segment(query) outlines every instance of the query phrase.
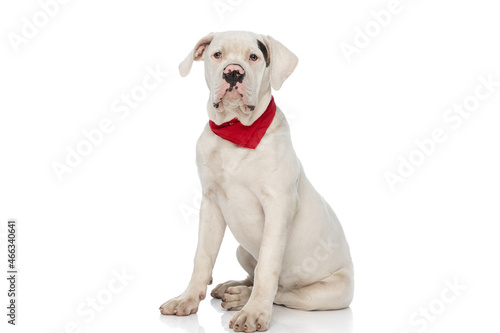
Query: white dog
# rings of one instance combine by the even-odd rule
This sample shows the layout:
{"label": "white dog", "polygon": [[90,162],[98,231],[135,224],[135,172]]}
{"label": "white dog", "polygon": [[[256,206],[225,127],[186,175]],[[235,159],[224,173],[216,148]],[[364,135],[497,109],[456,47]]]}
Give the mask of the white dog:
{"label": "white dog", "polygon": [[309,182],[292,146],[288,124],[284,115],[275,105],[271,93],[271,88],[278,90],[297,65],[298,58],[283,45],[271,37],[247,32],[210,33],[202,38],[179,67],[181,76],[188,76],[194,60],[203,60],[205,64],[205,75],[210,94],[208,105],[209,122],[197,142],[197,164],[203,190],[199,227],[199,236],[192,277],[184,293],[164,303],[160,308],[163,315],[188,315],[197,312],[199,303],[206,297],[207,285],[212,283],[212,271],[227,225],[240,245],[237,250],[238,261],[248,274],[247,279],[219,284],[212,292],[213,297],[222,298],[222,307],[229,310],[238,310],[228,325],[236,331],[264,331],[269,328],[273,303],[301,310],[328,310],[348,307],[353,297],[353,267],[348,245],[339,221],[330,207]]}

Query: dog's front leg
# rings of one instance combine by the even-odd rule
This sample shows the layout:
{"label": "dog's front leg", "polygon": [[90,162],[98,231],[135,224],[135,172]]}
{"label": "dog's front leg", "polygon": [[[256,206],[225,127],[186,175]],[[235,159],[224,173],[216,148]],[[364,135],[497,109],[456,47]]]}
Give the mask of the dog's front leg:
{"label": "dog's front leg", "polygon": [[225,232],[226,224],[219,207],[212,199],[204,195],[202,201],[200,214],[198,243],[194,261],[194,267],[191,279],[184,293],[164,303],[160,308],[161,313],[165,315],[176,315],[181,316],[196,313],[198,309],[199,302],[206,297],[207,285],[211,283],[212,277],[212,272],[220,247]]}
{"label": "dog's front leg", "polygon": [[237,313],[233,317],[230,322],[229,327],[237,331],[264,331],[269,328],[272,312],[272,305],[278,289],[278,281],[282,266],[282,262],[290,228],[297,205],[297,197],[291,194],[296,191],[291,191],[285,194],[272,196],[266,194],[261,200],[265,215],[265,223],[258,260],[255,270],[254,283],[251,295],[246,305]]}

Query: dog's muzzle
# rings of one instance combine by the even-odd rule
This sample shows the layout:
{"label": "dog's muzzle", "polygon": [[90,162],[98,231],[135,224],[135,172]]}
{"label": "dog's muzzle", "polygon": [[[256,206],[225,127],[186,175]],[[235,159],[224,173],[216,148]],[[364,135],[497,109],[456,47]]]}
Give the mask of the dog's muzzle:
{"label": "dog's muzzle", "polygon": [[218,92],[217,101],[213,103],[214,109],[219,109],[220,104],[224,98],[230,100],[234,100],[241,99],[244,104],[249,111],[253,111],[256,107],[253,105],[249,105],[246,95],[245,90],[245,83],[243,83],[246,73],[244,69],[241,65],[237,64],[229,64],[223,69],[222,74],[222,80],[220,88],[217,88]]}

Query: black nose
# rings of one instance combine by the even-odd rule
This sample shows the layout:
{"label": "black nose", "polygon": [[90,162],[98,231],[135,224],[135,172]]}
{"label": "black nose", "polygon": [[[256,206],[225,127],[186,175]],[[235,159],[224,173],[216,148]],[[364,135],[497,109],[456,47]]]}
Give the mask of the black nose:
{"label": "black nose", "polygon": [[241,66],[237,64],[231,64],[227,66],[224,69],[222,76],[225,81],[229,83],[232,87],[238,83],[242,83],[243,79],[245,76],[245,72]]}

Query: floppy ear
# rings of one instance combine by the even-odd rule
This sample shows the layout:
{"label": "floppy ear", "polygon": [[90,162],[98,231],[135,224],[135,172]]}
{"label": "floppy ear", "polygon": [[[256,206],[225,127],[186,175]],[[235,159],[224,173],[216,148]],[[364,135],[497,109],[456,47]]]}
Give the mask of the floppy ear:
{"label": "floppy ear", "polygon": [[200,61],[206,48],[212,41],[214,37],[215,33],[212,32],[198,41],[194,48],[188,55],[185,60],[180,63],[179,68],[180,75],[183,77],[187,76],[189,74],[194,60]]}
{"label": "floppy ear", "polygon": [[271,83],[271,87],[276,90],[280,89],[283,83],[292,73],[298,64],[298,57],[282,44],[270,36],[262,36],[269,50],[270,56],[270,61],[271,71],[270,75]]}

